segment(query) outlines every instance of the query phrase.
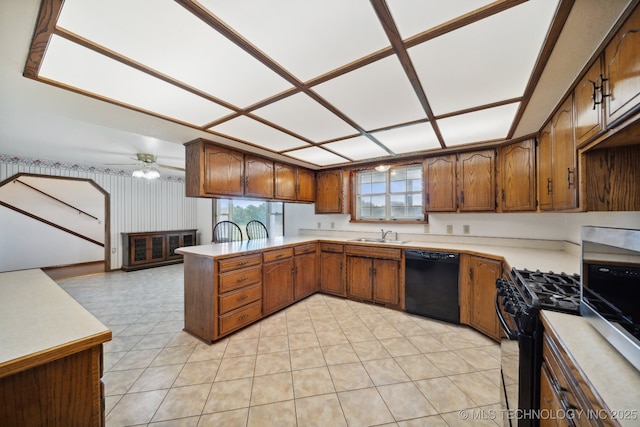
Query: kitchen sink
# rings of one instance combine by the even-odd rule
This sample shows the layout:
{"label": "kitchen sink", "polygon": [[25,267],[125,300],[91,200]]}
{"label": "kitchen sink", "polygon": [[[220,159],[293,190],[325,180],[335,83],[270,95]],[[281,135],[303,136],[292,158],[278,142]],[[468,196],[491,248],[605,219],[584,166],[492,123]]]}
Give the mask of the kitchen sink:
{"label": "kitchen sink", "polygon": [[373,243],[394,244],[404,244],[408,242],[409,241],[397,240],[390,239],[372,238],[358,238],[356,239],[352,239],[348,241],[356,242]]}

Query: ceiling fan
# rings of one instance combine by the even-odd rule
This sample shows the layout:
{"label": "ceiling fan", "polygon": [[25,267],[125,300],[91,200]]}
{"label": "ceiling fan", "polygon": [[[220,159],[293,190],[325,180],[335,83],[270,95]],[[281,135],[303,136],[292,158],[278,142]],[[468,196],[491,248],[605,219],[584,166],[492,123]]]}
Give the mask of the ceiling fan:
{"label": "ceiling fan", "polygon": [[132,160],[138,160],[139,168],[135,170],[132,174],[132,176],[138,178],[155,179],[160,177],[160,172],[159,174],[158,168],[170,169],[180,171],[185,171],[185,168],[176,167],[157,163],[157,156],[153,154],[145,153],[136,153],[137,159],[132,158]]}

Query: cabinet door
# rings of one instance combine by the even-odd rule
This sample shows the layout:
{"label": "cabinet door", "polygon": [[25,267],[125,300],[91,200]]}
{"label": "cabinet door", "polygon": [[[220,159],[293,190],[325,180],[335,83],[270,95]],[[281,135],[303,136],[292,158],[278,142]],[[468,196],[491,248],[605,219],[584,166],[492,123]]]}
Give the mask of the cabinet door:
{"label": "cabinet door", "polygon": [[294,258],[295,269],[295,280],[294,299],[298,300],[317,291],[318,289],[317,260],[317,255],[313,253],[297,256]]}
{"label": "cabinet door", "polygon": [[[542,364],[540,383],[540,410],[550,414],[558,414],[563,413],[563,409],[560,398],[552,384],[551,376],[545,363]],[[561,423],[561,419],[554,417],[542,417],[540,420],[540,427],[545,427],[550,426],[557,427],[569,425],[566,421]]]}
{"label": "cabinet door", "polygon": [[606,117],[607,125],[611,126],[616,120],[621,119],[628,113],[635,111],[640,104],[640,7],[637,7],[617,33],[605,50],[605,74],[608,79],[605,89],[609,95],[606,99]]}
{"label": "cabinet door", "polygon": [[275,162],[275,199],[292,200],[296,200],[296,168],[293,166]]}
{"label": "cabinet door", "polygon": [[373,262],[373,297],[374,301],[388,304],[397,305],[399,302],[399,261],[390,260],[374,259]]}
{"label": "cabinet door", "polygon": [[294,298],[293,273],[294,272],[293,259],[289,258],[278,262],[263,264],[263,313],[266,314],[273,312],[293,302]]}
{"label": "cabinet door", "polygon": [[321,252],[321,259],[320,286],[322,291],[342,296],[345,296],[345,292],[343,272],[343,254],[341,253]]}
{"label": "cabinet door", "polygon": [[598,58],[576,86],[574,90],[575,137],[577,146],[587,142],[602,130],[602,106],[600,98],[600,92],[597,88],[603,84],[601,77],[601,60]]}
{"label": "cabinet door", "polygon": [[495,150],[484,150],[482,151],[459,154],[457,166],[458,170],[458,187],[459,201],[458,203],[460,211],[495,211],[495,194],[496,190],[495,185]]}
{"label": "cabinet door", "polygon": [[575,140],[573,131],[572,98],[573,97],[569,96],[554,117],[552,121],[552,154],[553,172],[552,177],[553,187],[552,192],[553,206],[554,210],[563,209],[568,209],[577,207],[577,197],[576,184],[577,180],[576,165],[577,156],[575,146]]}
{"label": "cabinet door", "polygon": [[495,283],[497,278],[501,277],[502,273],[501,262],[494,260],[478,257],[471,256],[469,259],[469,268],[466,274],[466,284],[469,288],[471,297],[470,325],[489,336],[497,340],[500,340],[500,329],[494,303],[495,299],[496,287]]}
{"label": "cabinet door", "polygon": [[456,171],[456,159],[455,155],[450,155],[446,156],[436,157],[425,159],[423,165],[425,185],[425,212],[455,212],[457,209],[455,185],[456,181],[455,177]]}
{"label": "cabinet door", "polygon": [[534,140],[532,139],[501,147],[499,158],[500,184],[501,188],[500,195],[500,207],[503,212],[528,211],[535,211],[535,147]]}
{"label": "cabinet door", "polygon": [[297,168],[297,200],[302,201],[315,202],[315,175],[313,171],[301,168]]}
{"label": "cabinet door", "polygon": [[244,176],[244,157],[242,153],[224,149],[213,145],[207,144],[205,147],[205,166],[204,189],[205,193],[215,195],[220,195],[243,196],[244,192],[243,178]]}
{"label": "cabinet door", "polygon": [[549,123],[540,131],[538,146],[538,189],[539,205],[541,210],[553,210],[553,200],[552,196],[553,192],[552,169],[552,148],[551,123]]}
{"label": "cabinet door", "polygon": [[180,258],[182,255],[175,253],[175,250],[180,247],[183,246],[182,241],[183,243],[182,234],[169,234],[166,236],[167,250],[167,256],[166,254],[167,259],[173,259]]}
{"label": "cabinet door", "polygon": [[351,296],[368,300],[372,300],[373,293],[372,290],[372,260],[367,258],[355,257],[351,256],[347,257],[348,295]]}
{"label": "cabinet door", "polygon": [[317,172],[316,183],[316,192],[315,213],[317,214],[334,213],[343,213],[342,200],[342,170],[332,170],[330,171]]}
{"label": "cabinet door", "polygon": [[245,158],[245,178],[244,182],[245,186],[244,191],[246,196],[266,198],[273,198],[274,190],[274,166],[273,162],[262,158],[246,155]]}
{"label": "cabinet door", "polygon": [[142,264],[157,261],[161,261],[165,259],[165,236],[161,235],[153,235],[149,236],[131,237],[130,247],[132,248],[131,253],[131,265]]}

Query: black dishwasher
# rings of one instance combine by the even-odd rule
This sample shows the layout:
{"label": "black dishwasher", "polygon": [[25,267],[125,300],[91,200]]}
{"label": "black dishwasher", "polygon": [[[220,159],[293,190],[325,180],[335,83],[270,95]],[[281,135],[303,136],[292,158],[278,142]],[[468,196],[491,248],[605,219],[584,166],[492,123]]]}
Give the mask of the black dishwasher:
{"label": "black dishwasher", "polygon": [[459,324],[459,253],[414,250],[405,250],[405,303],[407,312],[453,323]]}

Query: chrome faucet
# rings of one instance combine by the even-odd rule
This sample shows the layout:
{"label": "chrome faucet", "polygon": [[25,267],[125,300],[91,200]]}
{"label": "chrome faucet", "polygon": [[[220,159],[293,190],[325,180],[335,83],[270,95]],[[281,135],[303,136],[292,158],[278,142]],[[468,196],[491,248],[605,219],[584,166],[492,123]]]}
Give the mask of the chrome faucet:
{"label": "chrome faucet", "polygon": [[381,229],[381,235],[382,240],[385,240],[387,234],[392,232],[393,231],[389,230],[385,232],[384,229]]}

